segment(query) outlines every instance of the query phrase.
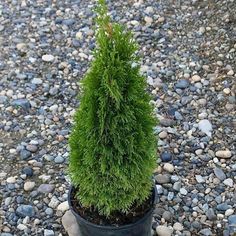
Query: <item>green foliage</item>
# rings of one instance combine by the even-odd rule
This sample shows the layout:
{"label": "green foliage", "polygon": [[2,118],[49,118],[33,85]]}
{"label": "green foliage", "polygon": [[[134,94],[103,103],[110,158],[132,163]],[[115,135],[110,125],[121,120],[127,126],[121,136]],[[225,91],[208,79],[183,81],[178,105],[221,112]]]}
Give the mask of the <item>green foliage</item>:
{"label": "green foliage", "polygon": [[79,188],[77,196],[84,207],[95,207],[102,214],[108,216],[116,211],[127,212],[134,202],[140,204],[149,196],[152,185],[151,177],[156,163],[156,142],[153,130],[156,121],[152,115],[152,108],[149,102],[151,97],[145,91],[146,85],[145,78],[139,74],[140,66],[132,66],[138,63],[138,58],[136,54],[137,46],[133,40],[132,34],[126,30],[120,24],[111,23],[104,0],[100,0],[97,10],[98,14],[97,21],[98,28],[96,33],[97,47],[94,53],[94,59],[90,69],[82,81],[83,92],[81,98],[80,106],[77,111],[74,118],[75,124],[69,141],[71,152],[70,151],[69,172],[73,185]]}

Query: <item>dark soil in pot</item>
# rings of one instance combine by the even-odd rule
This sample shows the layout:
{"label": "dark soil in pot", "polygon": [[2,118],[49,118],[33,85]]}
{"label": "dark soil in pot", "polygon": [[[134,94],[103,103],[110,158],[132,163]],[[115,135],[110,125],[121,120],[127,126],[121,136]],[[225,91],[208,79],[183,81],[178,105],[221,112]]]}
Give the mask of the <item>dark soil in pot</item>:
{"label": "dark soil in pot", "polygon": [[85,208],[81,205],[79,201],[75,196],[76,192],[78,192],[79,191],[72,187],[70,191],[70,197],[69,201],[74,212],[80,216],[87,221],[97,225],[106,226],[121,226],[131,224],[136,222],[140,219],[141,219],[149,212],[153,210],[153,208],[155,201],[155,189],[153,189],[152,193],[148,199],[141,205],[134,204],[130,209],[129,213],[127,214],[119,212],[117,212],[113,213],[108,219],[104,216],[99,215],[99,212],[95,209],[93,207],[89,208]]}

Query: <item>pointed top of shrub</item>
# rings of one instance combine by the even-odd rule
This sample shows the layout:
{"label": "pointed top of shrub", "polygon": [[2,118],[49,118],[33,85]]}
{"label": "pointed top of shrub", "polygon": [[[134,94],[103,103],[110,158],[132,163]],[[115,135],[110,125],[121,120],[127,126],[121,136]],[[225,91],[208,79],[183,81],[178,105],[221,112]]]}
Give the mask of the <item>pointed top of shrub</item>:
{"label": "pointed top of shrub", "polygon": [[96,19],[98,29],[96,35],[97,46],[94,53],[94,59],[90,68],[83,80],[82,84],[83,92],[81,98],[80,106],[77,110],[74,120],[75,124],[69,140],[70,148],[69,173],[71,177],[73,185],[78,188],[77,197],[84,207],[93,207],[99,210],[101,214],[108,216],[117,211],[127,212],[133,203],[141,203],[149,196],[152,185],[151,177],[156,161],[156,141],[153,132],[153,127],[156,123],[152,113],[152,108],[149,103],[150,99],[149,95],[145,92],[146,84],[144,77],[139,74],[139,66],[133,66],[138,63],[138,58],[136,54],[137,46],[134,41],[131,33],[125,30],[123,26],[115,23],[111,24],[107,11],[107,7],[104,0],[99,0],[97,11],[98,15]]}

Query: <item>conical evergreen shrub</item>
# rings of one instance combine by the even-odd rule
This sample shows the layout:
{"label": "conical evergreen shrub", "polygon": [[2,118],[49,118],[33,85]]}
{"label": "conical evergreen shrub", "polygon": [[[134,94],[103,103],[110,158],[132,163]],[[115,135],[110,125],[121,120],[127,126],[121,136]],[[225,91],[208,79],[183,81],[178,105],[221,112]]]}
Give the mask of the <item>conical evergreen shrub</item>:
{"label": "conical evergreen shrub", "polygon": [[146,91],[146,81],[144,77],[140,75],[139,70],[137,53],[137,46],[133,39],[132,34],[126,30],[123,26],[115,23],[111,24],[107,11],[105,0],[99,0],[97,23],[98,28],[96,34],[97,46],[94,53],[94,59],[90,69],[82,81],[82,92],[80,104],[74,118],[75,124],[69,140],[70,147],[69,172],[73,185],[79,190],[77,194],[78,199],[84,207],[92,207],[99,210],[100,214],[108,216],[117,211],[123,212],[127,212],[133,203],[140,204],[150,196],[153,183],[151,177],[156,164],[156,149],[155,145],[156,141],[153,132],[153,128],[156,122],[152,114],[152,108],[150,104],[150,97]]}

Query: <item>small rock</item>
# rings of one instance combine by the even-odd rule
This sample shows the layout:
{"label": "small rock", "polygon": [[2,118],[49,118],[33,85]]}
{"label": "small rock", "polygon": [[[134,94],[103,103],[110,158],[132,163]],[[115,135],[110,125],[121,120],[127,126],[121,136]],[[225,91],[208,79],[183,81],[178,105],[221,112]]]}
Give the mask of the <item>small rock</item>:
{"label": "small rock", "polygon": [[58,208],[57,207],[60,203],[58,199],[54,196],[53,196],[50,201],[48,205],[50,207],[54,209]]}
{"label": "small rock", "polygon": [[21,107],[26,110],[28,110],[32,107],[31,106],[30,102],[26,99],[17,99],[13,101],[12,104],[13,106],[17,106]]}
{"label": "small rock", "polygon": [[61,203],[60,203],[57,208],[57,210],[64,212],[68,210],[69,210],[69,206],[68,201],[66,201]]}
{"label": "small rock", "polygon": [[33,207],[30,205],[19,205],[21,206],[17,207],[16,211],[17,215],[19,215],[21,217],[27,217],[25,216],[33,217],[35,215],[35,211]]}
{"label": "small rock", "polygon": [[229,209],[231,207],[226,203],[222,203],[217,205],[217,210],[221,211],[225,211]]}
{"label": "small rock", "polygon": [[34,153],[38,150],[38,147],[35,145],[29,144],[26,146],[26,150],[27,150]]}
{"label": "small rock", "polygon": [[201,77],[198,75],[193,75],[195,76],[191,76],[193,77],[191,78],[193,82],[197,82],[201,81]]}
{"label": "small rock", "polygon": [[213,235],[210,229],[206,228],[204,230],[203,228],[200,232],[199,231],[200,235],[209,236]]}
{"label": "small rock", "polygon": [[165,226],[159,226],[161,225],[157,226],[156,231],[157,235],[160,236],[171,236],[172,234],[172,230]]}
{"label": "small rock", "polygon": [[33,176],[33,169],[32,168],[27,166],[28,167],[24,167],[22,170],[22,173],[25,174],[27,174],[25,175],[29,177]]}
{"label": "small rock", "polygon": [[165,163],[163,169],[170,173],[173,173],[174,171],[174,166],[173,165],[169,163]]}
{"label": "small rock", "polygon": [[232,76],[234,75],[234,71],[233,70],[229,70],[227,73],[227,75]]}
{"label": "small rock", "polygon": [[232,155],[231,151],[229,150],[220,150],[215,153],[216,157],[227,159],[231,157]]}
{"label": "small rock", "polygon": [[31,156],[31,152],[27,150],[23,149],[20,151],[20,158],[21,160],[25,160],[29,158]]}
{"label": "small rock", "polygon": [[225,212],[225,216],[227,216],[227,217],[233,214],[234,213],[234,209],[227,209]]}
{"label": "small rock", "polygon": [[179,190],[180,194],[185,195],[189,194],[188,193],[188,191],[184,188],[180,188],[180,192]]}
{"label": "small rock", "polygon": [[43,83],[42,79],[38,78],[34,78],[31,82],[33,84],[34,84],[38,85]]}
{"label": "small rock", "polygon": [[42,56],[42,60],[46,62],[52,62],[54,60],[54,56],[49,54],[46,54]]}
{"label": "small rock", "polygon": [[168,136],[166,135],[168,135],[166,131],[163,131],[159,133],[159,138],[164,139]]}
{"label": "small rock", "polygon": [[173,185],[173,189],[176,191],[180,191],[181,187],[181,182],[175,182]]}
{"label": "small rock", "polygon": [[178,222],[177,222],[173,225],[173,229],[177,231],[182,231],[184,229],[182,224]]}
{"label": "small rock", "polygon": [[161,153],[160,157],[163,162],[168,162],[172,160],[172,156],[171,153],[167,152],[162,152],[164,153]]}
{"label": "small rock", "polygon": [[171,221],[172,217],[172,215],[169,211],[165,211],[162,216],[166,221]]}
{"label": "small rock", "polygon": [[228,95],[232,92],[231,91],[229,88],[225,88],[224,90],[223,88],[223,92],[227,95]]}
{"label": "small rock", "polygon": [[170,127],[174,125],[175,125],[175,121],[172,119],[167,118],[163,119],[160,119],[160,125],[161,125],[165,127]]}
{"label": "small rock", "polygon": [[146,16],[145,17],[144,19],[147,24],[151,24],[153,21],[154,20],[150,17]]}
{"label": "small rock", "polygon": [[233,187],[233,180],[230,178],[228,178],[223,181],[223,182],[226,186]]}
{"label": "small rock", "polygon": [[156,177],[155,175],[155,179],[158,184],[165,184],[170,182],[170,176],[166,174],[158,174]]}
{"label": "small rock", "polygon": [[27,228],[27,226],[23,224],[19,224],[18,226],[17,224],[17,229],[21,230],[22,231],[26,230]]}
{"label": "small rock", "polygon": [[31,191],[35,186],[35,182],[27,181],[29,182],[25,182],[24,186],[24,190],[27,191]]}
{"label": "small rock", "polygon": [[220,179],[222,181],[226,179],[226,176],[222,169],[221,169],[217,167],[215,168],[214,169],[214,173],[218,179]]}
{"label": "small rock", "polygon": [[55,235],[53,230],[51,230],[45,229],[44,232],[44,236],[54,236]]}
{"label": "small rock", "polygon": [[205,181],[205,179],[200,175],[196,175],[195,177],[198,183],[204,183]]}
{"label": "small rock", "polygon": [[236,227],[236,215],[231,215],[230,217],[229,215],[228,221],[230,226],[232,226]]}
{"label": "small rock", "polygon": [[215,213],[213,208],[209,208],[206,212],[206,215],[209,220],[213,221],[217,219],[217,217]]}
{"label": "small rock", "polygon": [[61,156],[57,156],[54,160],[55,163],[60,164],[64,162],[64,158]]}
{"label": "small rock", "polygon": [[180,89],[184,89],[188,87],[189,85],[189,81],[185,79],[182,79],[178,81],[175,85],[176,88]]}
{"label": "small rock", "polygon": [[7,183],[12,184],[16,183],[16,177],[8,177],[6,181]]}
{"label": "small rock", "polygon": [[211,137],[212,125],[209,120],[203,119],[205,120],[201,120],[198,124],[198,127],[201,131],[202,132],[206,134],[210,137]]}
{"label": "small rock", "polygon": [[62,224],[69,236],[77,236],[81,235],[77,221],[75,217],[71,211],[70,210],[68,211],[63,215],[62,220]]}
{"label": "small rock", "polygon": [[38,188],[38,192],[43,193],[50,193],[54,190],[54,186],[50,184],[41,184]]}

